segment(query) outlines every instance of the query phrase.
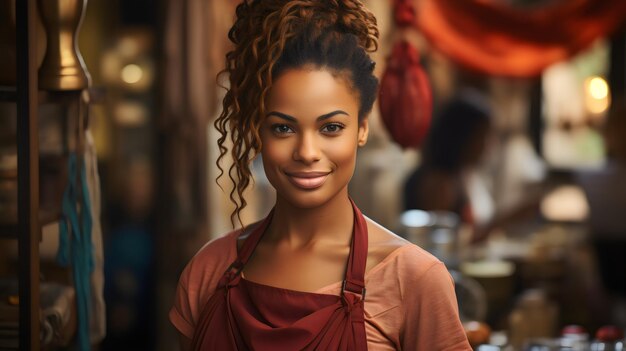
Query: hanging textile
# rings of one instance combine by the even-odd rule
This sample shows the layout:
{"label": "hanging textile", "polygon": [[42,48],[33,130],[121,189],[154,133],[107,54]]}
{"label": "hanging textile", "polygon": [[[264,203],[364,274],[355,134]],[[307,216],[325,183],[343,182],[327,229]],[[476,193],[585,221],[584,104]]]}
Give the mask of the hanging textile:
{"label": "hanging textile", "polygon": [[549,65],[565,60],[590,46],[596,39],[608,36],[623,27],[626,16],[626,0],[561,0],[545,6],[532,9],[524,9],[514,8],[500,1],[470,0],[443,1],[439,0],[412,0],[417,7],[417,15],[415,25],[434,47],[462,66],[488,74],[515,77],[530,77],[538,75]]}
{"label": "hanging textile", "polygon": [[63,196],[62,205],[62,218],[60,222],[59,243],[59,250],[57,256],[57,260],[61,266],[71,265],[76,294],[78,322],[77,327],[77,345],[79,350],[87,351],[91,349],[89,334],[90,321],[91,285],[90,277],[94,267],[92,239],[92,222],[89,193],[84,162],[74,153],[70,153],[68,161],[68,171],[69,177],[68,184]]}
{"label": "hanging textile", "polygon": [[85,137],[84,160],[86,176],[86,181],[90,201],[91,215],[91,239],[93,247],[93,259],[94,267],[91,273],[90,340],[92,344],[96,344],[104,339],[106,332],[106,316],[104,296],[104,261],[103,250],[102,229],[100,220],[101,208],[100,183],[95,142],[90,130],[85,130]]}
{"label": "hanging textile", "polygon": [[104,271],[102,237],[100,218],[100,186],[95,145],[91,132],[84,127],[89,118],[89,108],[90,96],[86,89],[80,92],[75,140],[75,150],[68,155],[68,182],[62,198],[62,217],[59,223],[59,244],[56,261],[62,266],[71,266],[76,299],[76,307],[78,320],[77,329],[77,349],[90,351],[91,345],[96,344],[104,338],[106,331],[104,292]]}
{"label": "hanging textile", "polygon": [[432,95],[427,76],[419,62],[420,58],[417,49],[405,40],[396,44],[393,49],[385,72],[381,81],[379,96],[379,103],[382,119],[393,140],[403,148],[418,147],[422,144],[430,125],[432,109]]}
{"label": "hanging textile", "polygon": [[[394,141],[404,148],[418,147],[422,144],[430,125],[432,110],[432,94],[428,77],[420,63],[420,56],[416,47],[406,40],[401,40],[395,44],[387,61],[387,65],[381,81],[379,92],[379,103],[382,120]],[[409,30],[416,17],[416,11],[410,0],[394,0],[394,18],[396,26],[402,30]]]}

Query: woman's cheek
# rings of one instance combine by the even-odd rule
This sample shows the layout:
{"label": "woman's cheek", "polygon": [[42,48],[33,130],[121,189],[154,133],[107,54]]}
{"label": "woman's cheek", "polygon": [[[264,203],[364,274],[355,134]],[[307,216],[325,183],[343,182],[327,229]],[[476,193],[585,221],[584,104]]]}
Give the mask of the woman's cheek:
{"label": "woman's cheek", "polygon": [[339,167],[354,166],[356,158],[357,144],[355,141],[349,140],[344,139],[337,143],[332,143],[326,152],[329,157],[329,159]]}

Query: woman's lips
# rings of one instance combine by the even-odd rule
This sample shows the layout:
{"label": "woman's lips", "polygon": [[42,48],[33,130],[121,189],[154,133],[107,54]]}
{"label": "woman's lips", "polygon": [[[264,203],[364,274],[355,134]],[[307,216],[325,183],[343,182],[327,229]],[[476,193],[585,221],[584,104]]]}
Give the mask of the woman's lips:
{"label": "woman's lips", "polygon": [[291,183],[297,187],[308,190],[317,188],[322,186],[326,180],[330,172],[286,172],[287,177]]}

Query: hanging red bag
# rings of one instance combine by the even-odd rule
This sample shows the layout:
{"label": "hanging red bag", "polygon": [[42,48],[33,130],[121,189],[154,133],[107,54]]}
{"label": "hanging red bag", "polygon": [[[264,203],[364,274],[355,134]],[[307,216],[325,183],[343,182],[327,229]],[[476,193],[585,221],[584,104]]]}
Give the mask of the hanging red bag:
{"label": "hanging red bag", "polygon": [[[428,78],[420,63],[420,57],[416,48],[407,41],[396,43],[388,60],[386,69],[382,79],[379,94],[379,104],[382,120],[391,135],[392,139],[404,148],[420,147],[430,126],[432,111],[432,95]],[[402,29],[410,28],[415,22],[416,13],[411,1],[405,0],[395,0],[394,17],[397,26]]]}
{"label": "hanging red bag", "polygon": [[394,45],[392,53],[388,60],[387,66],[381,82],[379,93],[379,103],[382,120],[394,141],[404,148],[419,147],[423,142],[430,126],[432,111],[432,96],[428,78],[421,65],[418,50],[405,40]]}

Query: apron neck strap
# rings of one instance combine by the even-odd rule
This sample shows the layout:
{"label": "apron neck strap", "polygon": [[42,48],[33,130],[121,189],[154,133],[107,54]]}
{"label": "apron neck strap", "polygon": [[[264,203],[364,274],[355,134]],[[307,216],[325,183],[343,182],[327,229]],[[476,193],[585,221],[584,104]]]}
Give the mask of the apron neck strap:
{"label": "apron neck strap", "polygon": [[255,249],[263,235],[265,231],[271,222],[274,213],[274,209],[272,209],[265,219],[255,228],[252,231],[249,236],[244,242],[239,252],[235,261],[229,268],[229,270],[235,269],[237,274],[242,270],[244,266],[248,261]]}
{"label": "apron neck strap", "polygon": [[367,224],[364,217],[352,199],[350,198],[354,213],[354,218],[353,233],[350,252],[346,269],[346,274],[342,286],[342,296],[345,290],[359,295],[364,299],[365,295],[365,284],[364,279],[368,250],[368,235]]}

